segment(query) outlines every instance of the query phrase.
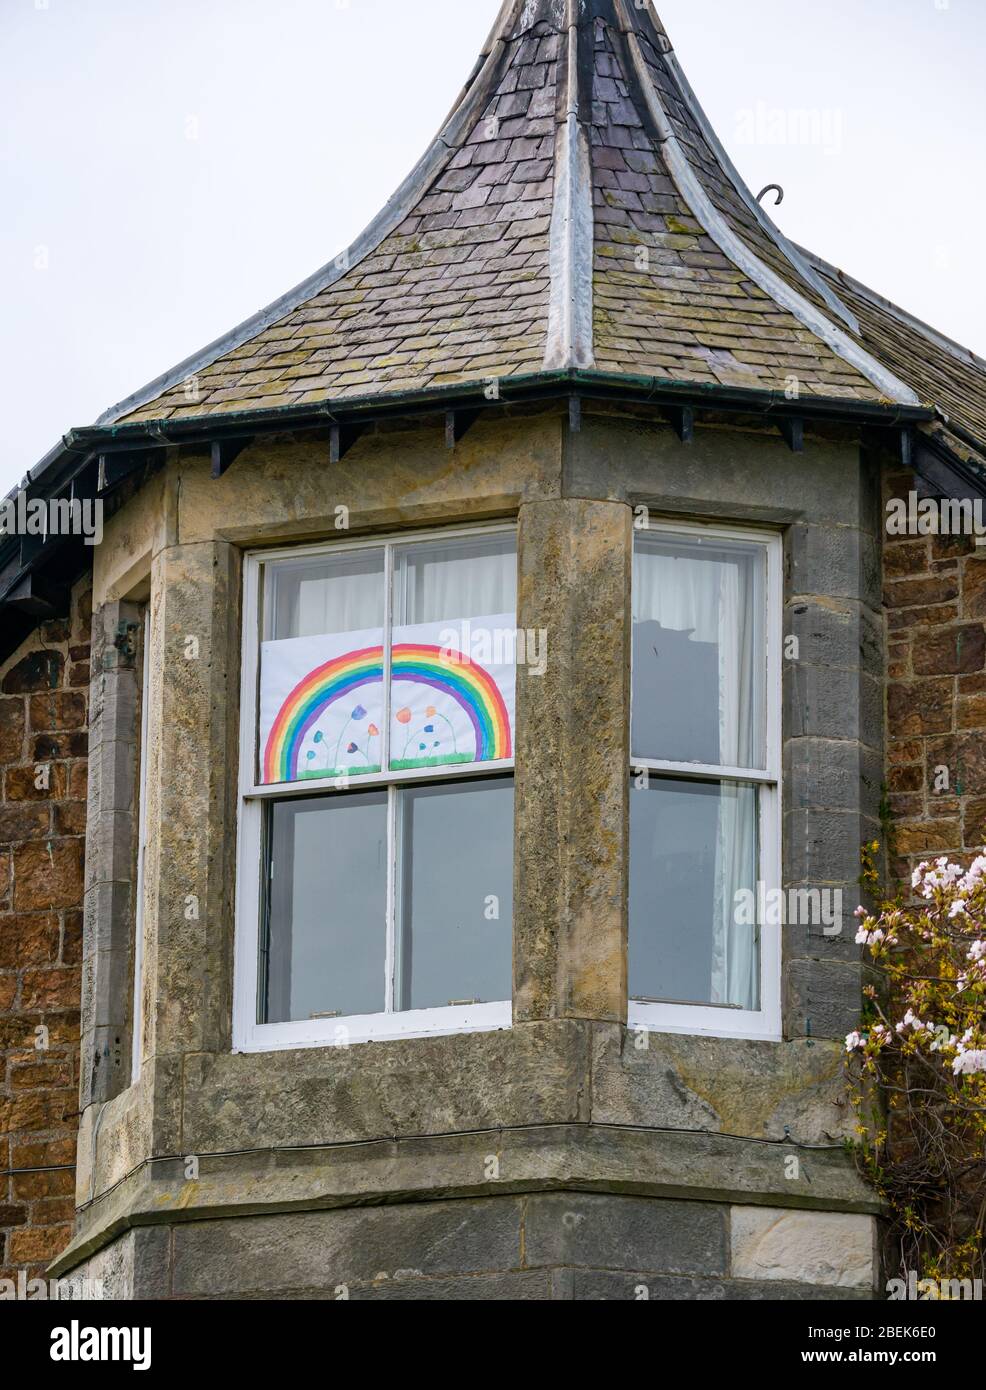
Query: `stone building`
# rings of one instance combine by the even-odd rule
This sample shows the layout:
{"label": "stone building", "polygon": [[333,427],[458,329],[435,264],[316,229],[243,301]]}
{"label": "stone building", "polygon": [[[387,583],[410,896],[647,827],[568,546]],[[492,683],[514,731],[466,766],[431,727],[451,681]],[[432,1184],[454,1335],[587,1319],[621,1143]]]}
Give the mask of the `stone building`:
{"label": "stone building", "polygon": [[1,1273],[89,1274],[115,1297],[483,1299],[872,1298],[880,1206],[844,1151],[843,1035],[857,1023],[864,972],[852,922],[862,841],[890,842],[889,876],[931,850],[958,854],[981,842],[986,815],[986,563],[971,535],[885,534],[888,499],[979,499],[986,476],[986,364],[783,236],[741,180],[698,105],[653,8],[626,0],[507,0],[468,83],[434,144],[354,247],[254,318],[60,443],[25,480],[28,500],[104,503],[102,544],[57,534],[8,536],[0,550],[0,1049]]}

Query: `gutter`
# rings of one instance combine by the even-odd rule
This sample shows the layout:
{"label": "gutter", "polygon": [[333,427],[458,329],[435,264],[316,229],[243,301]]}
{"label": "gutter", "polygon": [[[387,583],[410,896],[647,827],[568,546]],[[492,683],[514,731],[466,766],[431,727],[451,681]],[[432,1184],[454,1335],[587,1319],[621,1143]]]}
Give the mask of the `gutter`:
{"label": "gutter", "polygon": [[[210,444],[217,439],[247,440],[262,435],[325,429],[334,425],[366,425],[378,419],[415,419],[449,411],[486,410],[579,397],[583,400],[768,416],[779,419],[812,419],[889,428],[932,422],[937,417],[934,407],[831,397],[805,397],[793,402],[781,391],[684,382],[671,378],[568,368],[507,377],[499,382],[498,395],[490,400],[485,383],[462,383],[428,389],[348,397],[343,400],[144,422],[85,426],[71,429],[7,496],[13,500],[23,490],[34,496],[55,496],[95,462],[97,455]],[[0,537],[0,569],[19,538],[10,538],[6,546]]]}
{"label": "gutter", "polygon": [[[456,384],[422,390],[349,396],[343,400],[123,424],[110,423],[71,428],[6,496],[13,500],[21,491],[50,496],[69,483],[100,452],[122,451],[128,448],[162,448],[226,438],[323,428],[333,424],[360,423],[369,417],[414,418],[443,410],[540,402],[576,394],[595,399],[689,406],[695,409],[771,413],[789,418],[824,419],[889,427],[933,421],[939,413],[930,405],[909,405],[815,396],[792,401],[781,391],[684,382],[671,378],[570,368],[516,375],[500,379],[498,397],[489,399],[485,382]],[[962,431],[949,421],[949,428],[959,437]],[[81,463],[74,469],[69,466],[74,455]]]}
{"label": "gutter", "polygon": [[571,368],[501,378],[497,398],[489,399],[483,381],[404,392],[377,393],[342,400],[164,420],[76,428],[65,437],[66,445],[89,453],[193,444],[219,438],[323,428],[333,424],[356,424],[371,418],[414,418],[448,410],[539,402],[576,395],[589,399],[688,406],[703,410],[721,410],[807,419],[825,419],[890,427],[934,420],[933,406],[832,397],[788,398],[783,391],[675,381],[669,378]]}

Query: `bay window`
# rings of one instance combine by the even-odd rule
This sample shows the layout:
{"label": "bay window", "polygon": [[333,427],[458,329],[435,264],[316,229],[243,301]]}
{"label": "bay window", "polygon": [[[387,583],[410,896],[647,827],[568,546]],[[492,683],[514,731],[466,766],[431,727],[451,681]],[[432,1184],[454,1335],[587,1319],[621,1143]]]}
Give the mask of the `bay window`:
{"label": "bay window", "polygon": [[238,918],[234,1046],[249,1050],[509,1026],[511,1013],[513,766],[516,617],[516,544],[512,528],[478,530],[247,556],[245,581]]}
{"label": "bay window", "polygon": [[779,888],[780,632],[780,539],[772,534],[670,523],[647,528],[636,535],[633,575],[629,945],[629,1025],[732,1036],[779,1037],[780,1028],[780,929],[759,923],[754,905],[762,901],[759,884]]}

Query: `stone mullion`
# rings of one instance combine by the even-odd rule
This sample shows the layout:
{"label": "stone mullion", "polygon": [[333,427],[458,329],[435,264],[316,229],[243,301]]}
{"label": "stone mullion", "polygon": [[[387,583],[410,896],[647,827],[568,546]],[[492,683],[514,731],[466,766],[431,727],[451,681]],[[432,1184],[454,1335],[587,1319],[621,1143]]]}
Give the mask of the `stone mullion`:
{"label": "stone mullion", "polygon": [[546,668],[540,676],[530,664],[518,666],[514,954],[514,1017],[516,1022],[562,1017],[626,1021],[626,982],[630,584],[632,557],[631,512],[623,503],[557,499],[522,505],[519,520],[519,627],[547,648]]}

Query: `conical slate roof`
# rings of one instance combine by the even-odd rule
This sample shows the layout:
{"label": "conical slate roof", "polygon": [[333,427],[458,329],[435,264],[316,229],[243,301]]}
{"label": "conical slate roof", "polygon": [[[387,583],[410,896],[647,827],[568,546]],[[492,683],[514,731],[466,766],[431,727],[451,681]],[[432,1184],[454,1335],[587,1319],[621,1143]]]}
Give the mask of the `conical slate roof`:
{"label": "conical slate roof", "polygon": [[986,369],[981,361],[789,242],[753,198],[714,135],[681,70],[653,7],[634,0],[506,0],[472,76],[435,142],[385,208],[351,249],[246,324],[108,412],[99,423],[138,423],[337,402],[570,369],[690,386],[786,391],[795,379],[799,398],[938,405],[986,439]]}

